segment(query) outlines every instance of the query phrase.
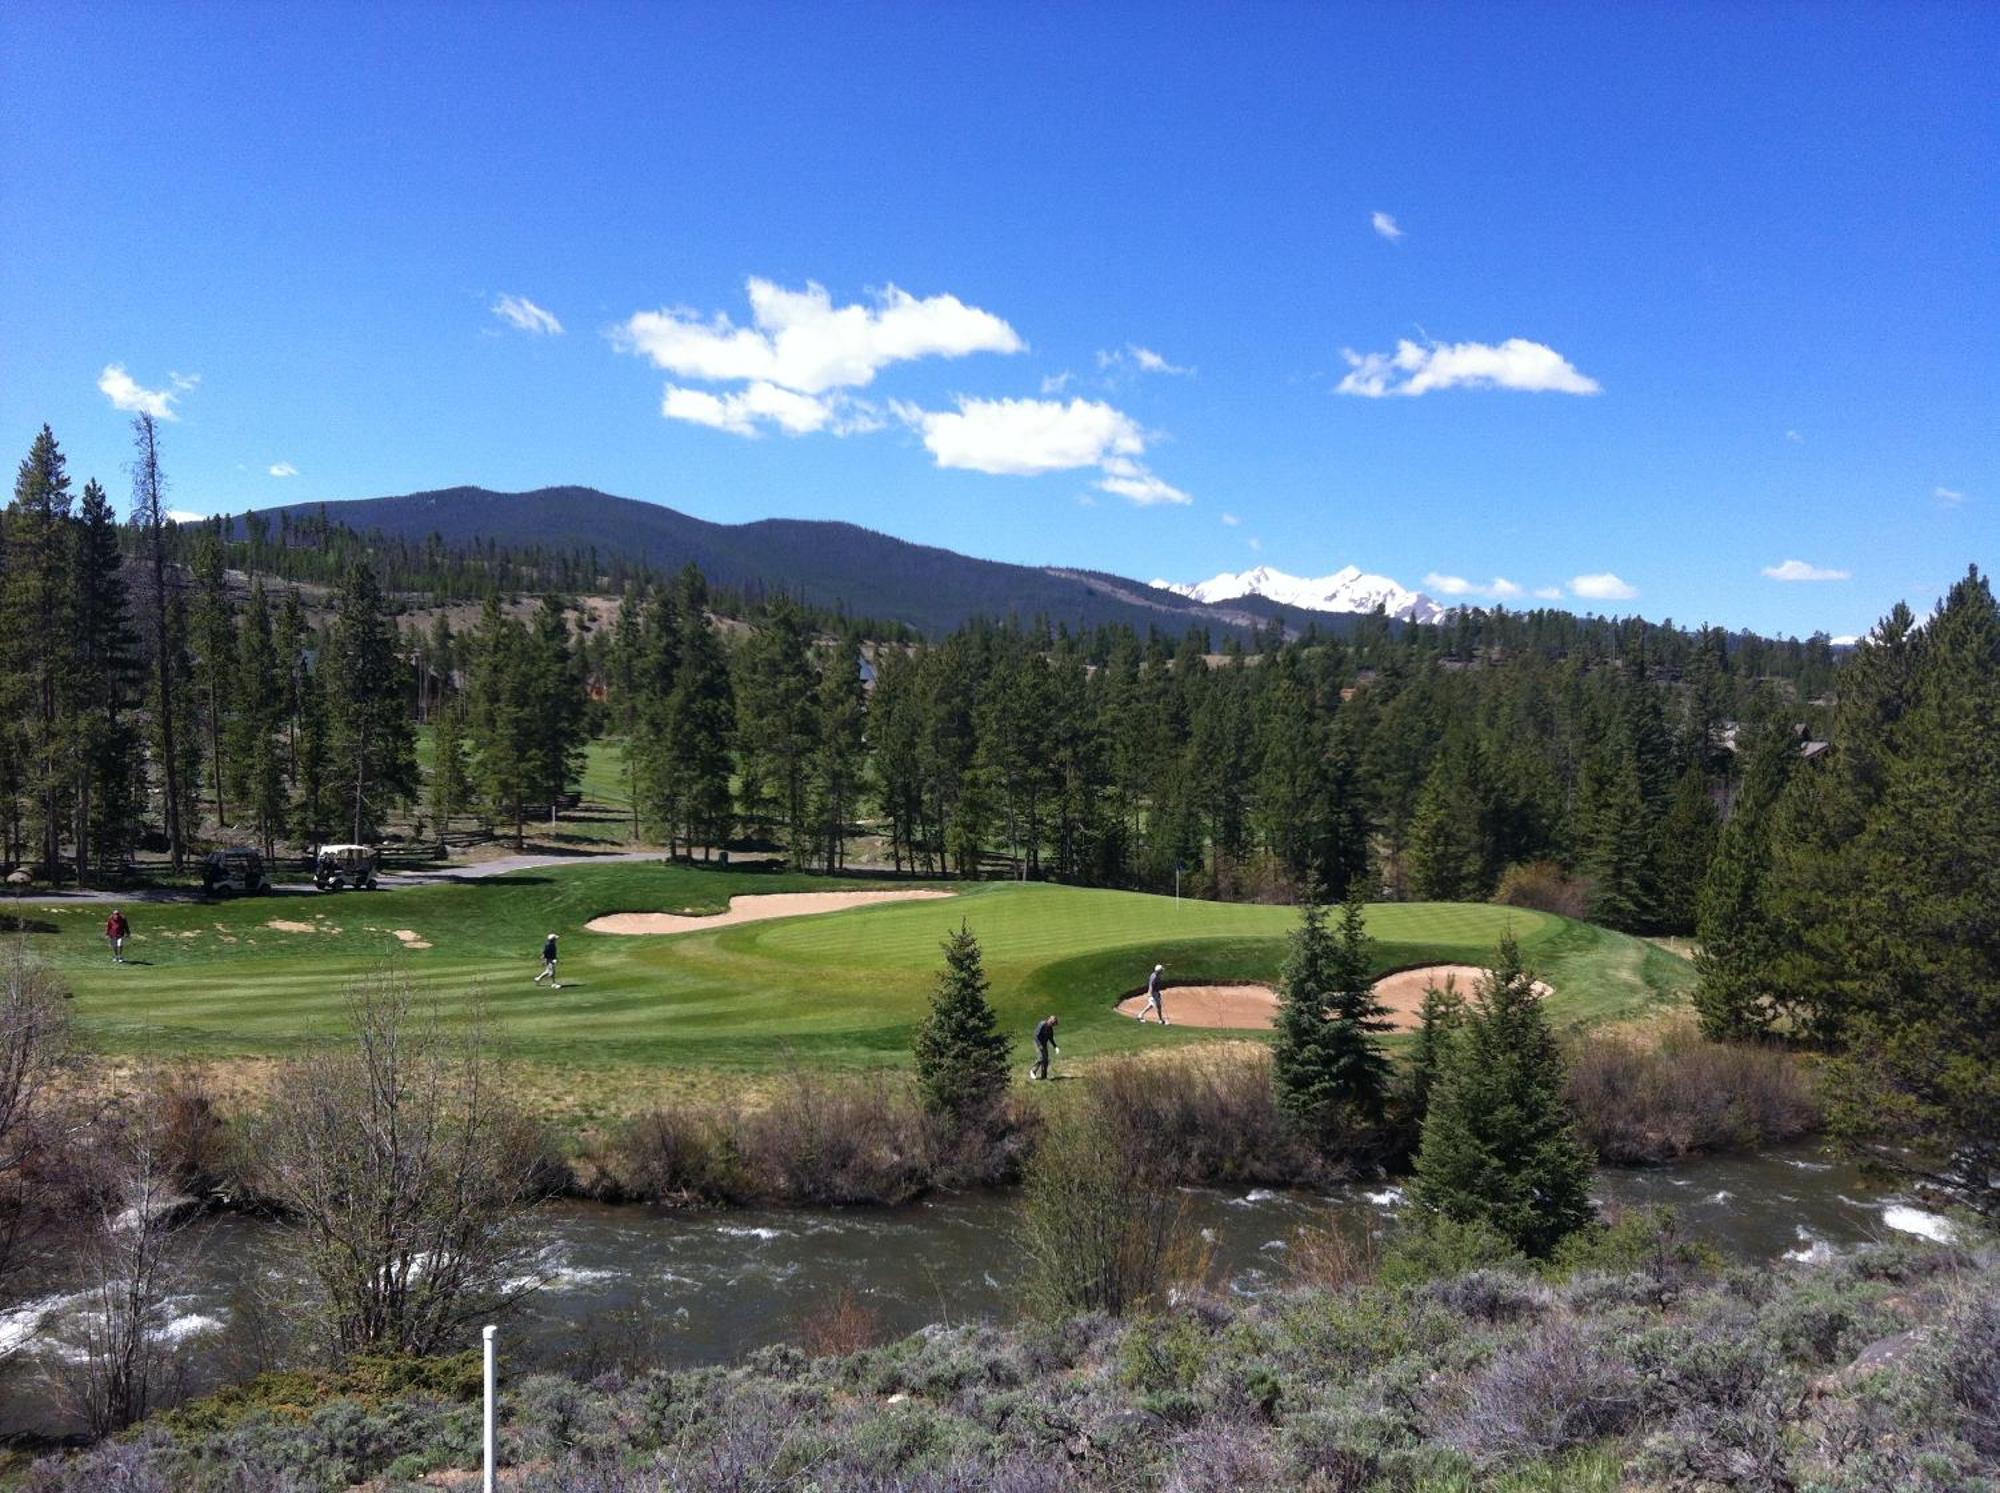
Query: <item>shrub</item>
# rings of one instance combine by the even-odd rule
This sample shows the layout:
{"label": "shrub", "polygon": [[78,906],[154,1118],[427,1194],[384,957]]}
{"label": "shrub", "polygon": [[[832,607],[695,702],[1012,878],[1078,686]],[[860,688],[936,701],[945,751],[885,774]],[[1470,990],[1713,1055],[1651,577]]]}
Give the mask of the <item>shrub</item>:
{"label": "shrub", "polygon": [[1176,1272],[1177,1256],[1186,1246],[1181,1200],[1168,1181],[1124,1144],[1131,1134],[1108,1119],[1108,1102],[1101,1087],[1089,1096],[1058,1106],[1050,1117],[1026,1184],[1020,1238],[1027,1265],[1026,1293],[1033,1308],[1044,1315],[1100,1311],[1116,1317],[1159,1298]]}
{"label": "shrub", "polygon": [[1534,910],[1580,920],[1588,918],[1594,895],[1589,879],[1571,875],[1553,861],[1538,861],[1511,865],[1503,874],[1491,900],[1497,904]]}
{"label": "shrub", "polygon": [[1445,1417],[1446,1438],[1483,1461],[1499,1461],[1529,1455],[1549,1456],[1623,1431],[1636,1420],[1641,1404],[1641,1387],[1629,1364],[1613,1356],[1572,1324],[1558,1323],[1501,1356],[1466,1385],[1463,1401]]}
{"label": "shrub", "polygon": [[848,1285],[801,1316],[796,1335],[800,1347],[813,1357],[848,1356],[870,1347],[881,1340],[882,1328],[879,1314],[861,1302],[853,1288]]}
{"label": "shrub", "polygon": [[1679,1023],[1651,1044],[1628,1036],[1596,1034],[1571,1044],[1566,1095],[1582,1133],[1604,1162],[1656,1164],[1691,1152],[1756,1148],[1816,1131],[1824,1120],[1810,1075],[1797,1055],[1773,1046],[1718,1042],[1702,1037],[1691,1023]]}
{"label": "shrub", "polygon": [[1097,1112],[1117,1152],[1154,1177],[1180,1185],[1242,1183],[1290,1185],[1325,1179],[1332,1170],[1284,1117],[1275,1098],[1270,1050],[1246,1044],[1155,1056],[1111,1058],[1093,1067],[1091,1077]]}
{"label": "shrub", "polygon": [[1395,1235],[1381,1262],[1380,1279],[1388,1285],[1410,1284],[1443,1277],[1455,1277],[1485,1266],[1511,1266],[1526,1269],[1526,1261],[1505,1237],[1480,1220],[1462,1222],[1444,1216],[1420,1217]]}

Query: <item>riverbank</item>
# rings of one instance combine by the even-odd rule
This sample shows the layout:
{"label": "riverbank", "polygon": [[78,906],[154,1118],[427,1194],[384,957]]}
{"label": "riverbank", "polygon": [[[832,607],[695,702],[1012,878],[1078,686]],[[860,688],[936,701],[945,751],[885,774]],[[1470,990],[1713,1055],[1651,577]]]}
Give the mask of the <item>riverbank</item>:
{"label": "riverbank", "polygon": [[[1680,1247],[1648,1253],[1629,1239],[1558,1273],[1495,1268],[1394,1283],[1293,1281],[1259,1295],[1195,1287],[1153,1316],[997,1325],[960,1320],[890,1337],[864,1306],[821,1315],[784,1344],[717,1366],[681,1369],[635,1356],[558,1374],[506,1364],[500,1448],[509,1493],[629,1493],[795,1485],[835,1490],[992,1488],[1008,1493],[1160,1487],[1263,1493],[1284,1489],[1516,1490],[1731,1486],[1861,1493],[1884,1487],[1957,1493],[1991,1488],[2000,1444],[2000,1268],[1993,1255],[1914,1242],[1733,1270]],[[218,1493],[246,1488],[385,1493],[457,1485],[477,1467],[477,1377],[471,1357],[424,1366],[361,1365],[353,1375],[282,1374],[189,1406],[83,1454],[47,1458],[13,1480],[24,1493],[153,1488]]]}

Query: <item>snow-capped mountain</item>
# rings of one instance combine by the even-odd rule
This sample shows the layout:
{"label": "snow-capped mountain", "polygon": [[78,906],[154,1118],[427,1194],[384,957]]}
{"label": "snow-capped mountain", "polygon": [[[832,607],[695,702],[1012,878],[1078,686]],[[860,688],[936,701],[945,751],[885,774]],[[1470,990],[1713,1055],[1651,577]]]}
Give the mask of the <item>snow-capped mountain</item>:
{"label": "snow-capped mountain", "polygon": [[1185,585],[1156,579],[1152,585],[1210,605],[1255,595],[1286,606],[1322,612],[1369,613],[1380,605],[1391,618],[1425,624],[1440,622],[1450,610],[1420,592],[1411,591],[1389,577],[1364,573],[1352,565],[1324,577],[1310,578],[1296,576],[1262,565],[1240,573],[1224,573],[1199,583]]}

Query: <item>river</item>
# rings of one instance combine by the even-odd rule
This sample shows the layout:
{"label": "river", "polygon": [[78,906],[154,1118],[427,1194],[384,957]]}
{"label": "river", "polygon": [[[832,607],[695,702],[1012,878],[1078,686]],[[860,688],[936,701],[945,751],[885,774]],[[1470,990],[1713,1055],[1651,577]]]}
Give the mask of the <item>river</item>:
{"label": "river", "polygon": [[[846,1290],[891,1334],[939,1321],[1004,1320],[1015,1313],[1020,1264],[1013,1242],[1016,1195],[991,1192],[937,1198],[899,1209],[688,1211],[561,1202],[536,1210],[534,1278],[541,1283],[502,1322],[509,1367],[547,1365],[587,1370],[614,1358],[680,1366],[718,1362],[797,1335],[804,1319]],[[1660,1168],[1600,1170],[1596,1195],[1605,1206],[1673,1205],[1686,1232],[1742,1259],[1801,1258],[1903,1233],[1939,1237],[1944,1222],[1807,1146],[1745,1156],[1703,1157]],[[228,1216],[202,1226],[163,1330],[174,1345],[180,1393],[196,1393],[286,1360],[298,1351],[283,1310],[270,1305],[297,1276],[283,1230],[256,1219]],[[1301,1225],[1334,1223],[1357,1232],[1385,1228],[1401,1204],[1401,1190],[1387,1185],[1320,1194],[1250,1189],[1187,1191],[1187,1222],[1212,1245],[1217,1278],[1235,1292],[1253,1296],[1283,1282],[1290,1239]],[[0,1364],[0,1434],[57,1431],[67,1422],[44,1373],[69,1356],[81,1301],[54,1288],[0,1319],[0,1355],[17,1348],[11,1365]]]}

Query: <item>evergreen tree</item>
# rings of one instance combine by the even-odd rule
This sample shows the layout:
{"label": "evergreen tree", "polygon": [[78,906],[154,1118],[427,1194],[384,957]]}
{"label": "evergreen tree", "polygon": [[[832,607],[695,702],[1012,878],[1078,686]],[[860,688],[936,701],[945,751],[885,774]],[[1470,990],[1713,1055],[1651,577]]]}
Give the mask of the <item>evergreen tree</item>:
{"label": "evergreen tree", "polygon": [[817,733],[813,707],[815,676],[811,666],[805,617],[795,603],[781,597],[742,649],[735,691],[742,758],[742,801],[745,818],[779,823],[796,866],[808,863],[812,837],[809,827],[809,765]]}
{"label": "evergreen tree", "polygon": [[1675,932],[1692,932],[1696,923],[1701,888],[1716,847],[1720,826],[1704,770],[1695,764],[1682,773],[1661,831],[1658,873],[1660,918],[1666,927]]}
{"label": "evergreen tree", "polygon": [[286,812],[286,757],[282,735],[286,705],[286,689],[266,593],[261,579],[253,582],[236,642],[237,655],[231,674],[234,681],[233,707],[227,719],[227,755],[234,794],[248,811],[264,855],[274,856],[277,837],[284,832]]}
{"label": "evergreen tree", "polygon": [[1420,1129],[1429,1107],[1431,1097],[1443,1072],[1450,1046],[1465,1023],[1466,1001],[1457,991],[1452,977],[1447,976],[1443,987],[1426,987],[1421,1006],[1418,1029],[1413,1040],[1405,1089],[1411,1121]]}
{"label": "evergreen tree", "polygon": [[1482,901],[1492,889],[1493,869],[1488,828],[1489,808],[1476,746],[1462,736],[1454,738],[1438,756],[1418,797],[1408,833],[1408,874],[1411,895],[1423,901]]}
{"label": "evergreen tree", "polygon": [[357,563],[349,572],[340,591],[322,672],[329,729],[329,763],[348,831],[357,843],[373,838],[391,806],[409,800],[419,787],[405,661],[399,656],[397,635],[387,616],[376,576],[368,565]]}
{"label": "evergreen tree", "polygon": [[677,669],[666,707],[665,745],[672,802],[678,804],[690,851],[699,839],[709,856],[729,838],[732,813],[732,752],[737,716],[727,658],[709,615],[706,582],[691,565],[677,582],[677,609],[681,624]]}
{"label": "evergreen tree", "polygon": [[157,423],[154,415],[142,413],[134,418],[135,445],[133,519],[144,543],[147,585],[146,606],[152,664],[151,719],[154,755],[161,772],[164,827],[174,873],[182,872],[189,847],[185,820],[184,737],[180,719],[185,671],[184,627],[176,605],[169,564],[164,475],[159,462]]}
{"label": "evergreen tree", "polygon": [[137,839],[146,795],[139,738],[130,712],[139,680],[138,641],[130,620],[115,513],[103,488],[93,480],[85,486],[80,506],[75,595],[75,642],[78,717],[75,759],[77,822],[74,838],[79,881],[89,881],[93,867],[106,870],[121,865]]}
{"label": "evergreen tree", "polygon": [[297,834],[309,846],[316,847],[330,840],[339,812],[339,799],[332,773],[328,716],[322,672],[301,660],[294,685],[297,708],[293,755],[294,802],[290,820]]}
{"label": "evergreen tree", "polygon": [[5,531],[4,566],[0,566],[0,697],[4,697],[5,714],[18,724],[20,762],[38,862],[51,877],[62,867],[64,835],[72,820],[71,797],[75,784],[77,659],[74,617],[76,559],[67,463],[49,427],[44,425],[20,466]]}
{"label": "evergreen tree", "polygon": [[1789,742],[1775,734],[1758,745],[1733,812],[1720,831],[1698,899],[1696,968],[1700,977],[1693,998],[1704,1034],[1719,1039],[1749,1036],[1769,1030],[1782,1017],[1786,1002],[1777,962],[1783,942],[1769,901],[1772,836],[1776,808],[1794,757]]}
{"label": "evergreen tree", "polygon": [[536,785],[539,737],[527,629],[502,611],[497,596],[490,596],[484,608],[480,625],[473,639],[467,734],[473,761],[473,777],[486,814],[494,822],[512,824],[516,849],[524,847],[526,809]]}
{"label": "evergreen tree", "polygon": [[218,833],[228,825],[223,789],[227,757],[223,747],[226,705],[234,703],[237,639],[233,603],[229,595],[222,547],[215,533],[206,530],[196,543],[193,566],[194,594],[190,618],[190,641],[193,649],[195,694],[206,740],[213,808]]}
{"label": "evergreen tree", "polygon": [[1850,970],[1840,1028],[1846,1042],[1831,1085],[1835,1134],[1852,1149],[1891,1173],[1925,1184],[1992,1219],[2000,1213],[2000,972],[2000,612],[1987,579],[1974,567],[1952,589],[1923,632],[1908,710],[1884,767],[1879,803],[1868,815],[1850,861],[1856,873],[1839,930]]}
{"label": "evergreen tree", "polygon": [[847,826],[860,796],[863,770],[865,697],[857,652],[850,646],[840,646],[824,660],[818,685],[818,738],[813,765],[812,787],[815,817],[821,828],[825,868],[830,875],[844,868]]}
{"label": "evergreen tree", "polygon": [[1376,1037],[1390,1027],[1385,1008],[1375,999],[1363,910],[1358,899],[1345,903],[1338,928],[1329,927],[1325,909],[1312,892],[1302,904],[1281,976],[1272,1069],[1280,1108],[1293,1123],[1322,1146],[1329,1144],[1346,1122],[1379,1120],[1392,1069]]}
{"label": "evergreen tree", "polygon": [[1009,1084],[1007,1041],[998,1030],[997,1019],[989,1000],[979,944],[965,923],[944,941],[945,969],[941,972],[929,1012],[914,1038],[916,1075],[927,1106],[962,1129],[983,1119],[1003,1097]]}
{"label": "evergreen tree", "polygon": [[1658,916],[1654,869],[1658,844],[1636,754],[1628,748],[1600,763],[1593,783],[1585,788],[1584,835],[1580,867],[1591,886],[1591,915],[1594,920],[1620,930],[1637,931],[1656,926]]}
{"label": "evergreen tree", "polygon": [[1442,1074],[1432,1091],[1415,1166],[1414,1203],[1423,1214],[1458,1224],[1484,1223],[1530,1257],[1547,1258],[1563,1239],[1593,1221],[1589,1192],[1592,1159],[1577,1135],[1563,1095],[1564,1063],[1541,1007],[1541,999],[1511,935],[1502,942],[1497,963],[1484,980],[1463,1028],[1448,1044]]}
{"label": "evergreen tree", "polygon": [[446,853],[451,823],[454,816],[463,812],[472,796],[471,769],[467,754],[466,708],[462,699],[455,695],[447,698],[434,714],[432,737],[432,767],[428,790],[427,808],[436,830],[440,858]]}

